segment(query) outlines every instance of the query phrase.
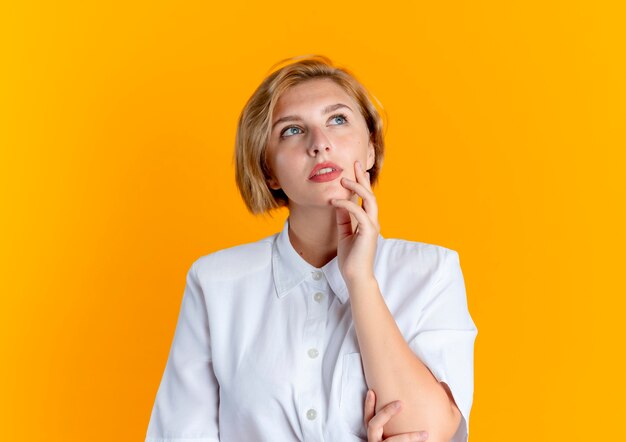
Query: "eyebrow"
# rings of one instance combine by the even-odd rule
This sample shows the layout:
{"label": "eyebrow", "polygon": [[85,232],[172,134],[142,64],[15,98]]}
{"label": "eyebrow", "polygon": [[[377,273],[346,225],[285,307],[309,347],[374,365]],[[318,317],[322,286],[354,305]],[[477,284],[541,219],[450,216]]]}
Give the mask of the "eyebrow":
{"label": "eyebrow", "polygon": [[[352,111],[350,107],[344,104],[340,103],[335,103],[337,104],[329,105],[322,109],[321,115],[324,115],[334,111],[340,108],[346,108]],[[302,120],[299,116],[295,115],[290,115],[288,116],[282,117],[275,121],[272,126],[272,130],[274,130],[275,126],[281,123],[288,121],[300,121]]]}

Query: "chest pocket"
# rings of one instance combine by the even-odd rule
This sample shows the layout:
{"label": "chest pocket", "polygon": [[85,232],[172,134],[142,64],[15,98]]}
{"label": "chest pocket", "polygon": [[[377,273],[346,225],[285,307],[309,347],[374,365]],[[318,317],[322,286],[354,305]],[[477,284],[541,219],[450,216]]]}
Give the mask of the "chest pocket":
{"label": "chest pocket", "polygon": [[367,390],[367,386],[363,369],[360,352],[344,354],[343,360],[340,402],[339,406],[341,414],[351,433],[359,437],[364,440],[368,440],[364,420],[364,406]]}

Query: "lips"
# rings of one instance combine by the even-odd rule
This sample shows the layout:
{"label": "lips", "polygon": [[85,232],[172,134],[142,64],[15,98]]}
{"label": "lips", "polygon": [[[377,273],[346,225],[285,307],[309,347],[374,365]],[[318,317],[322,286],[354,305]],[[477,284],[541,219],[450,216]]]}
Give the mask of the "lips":
{"label": "lips", "polygon": [[309,176],[309,179],[313,179],[316,175],[321,169],[330,168],[340,173],[343,169],[334,163],[330,162],[324,162],[316,165],[311,172]]}

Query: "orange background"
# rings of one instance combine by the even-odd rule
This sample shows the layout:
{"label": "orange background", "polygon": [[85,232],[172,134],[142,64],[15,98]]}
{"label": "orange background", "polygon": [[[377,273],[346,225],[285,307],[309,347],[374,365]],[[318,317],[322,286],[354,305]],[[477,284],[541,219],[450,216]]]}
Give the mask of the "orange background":
{"label": "orange background", "polygon": [[616,440],[623,433],[624,399],[624,276],[626,160],[624,131],[626,94],[624,2],[529,1],[525,2],[316,2],[311,3],[187,2],[5,2],[0,8],[0,95],[1,289],[0,328],[2,341],[0,439],[10,441],[143,441],[176,323],[187,270],[194,259],[218,249],[277,233],[287,213],[279,212],[272,220],[249,216],[235,188],[232,150],[239,111],[274,62],[292,56],[319,52],[350,68],[383,104],[388,114],[387,155],[377,192],[383,235],[444,245],[459,252],[465,277],[470,311],[479,329],[475,350],[475,393],[470,432],[472,442]]}

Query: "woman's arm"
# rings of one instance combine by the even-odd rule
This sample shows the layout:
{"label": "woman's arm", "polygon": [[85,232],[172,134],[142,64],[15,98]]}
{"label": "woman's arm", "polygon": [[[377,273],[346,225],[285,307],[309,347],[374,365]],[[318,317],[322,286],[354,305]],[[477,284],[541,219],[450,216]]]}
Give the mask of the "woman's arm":
{"label": "woman's arm", "polygon": [[[342,185],[354,192],[352,199],[333,199],[332,204],[337,208],[336,213],[338,232],[338,257],[340,269],[349,291],[353,318],[368,387],[375,391],[377,398],[377,411],[392,401],[399,400],[403,401],[403,411],[391,419],[385,426],[385,436],[415,431],[426,430],[429,434],[429,442],[449,442],[457,430],[462,418],[461,412],[446,389],[416,355],[404,339],[382,296],[373,268],[379,230],[377,202],[370,184],[369,176],[357,161],[354,168],[357,181],[342,177]],[[363,206],[358,205],[358,195],[363,199]]]}
{"label": "woman's arm", "polygon": [[353,319],[358,340],[368,387],[375,391],[377,399],[377,411],[393,400],[399,400],[403,402],[402,412],[395,416],[385,425],[385,437],[403,433],[424,430],[429,432],[429,442],[449,442],[459,426],[461,413],[443,385],[439,383],[430,371],[412,351],[403,337],[385,303],[376,279],[372,277],[366,280],[345,280],[350,294]]}
{"label": "woman's arm", "polygon": [[219,385],[213,369],[209,327],[204,296],[197,273],[195,261],[188,271],[177,323],[165,368],[154,402],[148,427],[145,442],[186,442],[192,437],[195,442],[219,442],[219,435],[218,417],[219,413]]}

